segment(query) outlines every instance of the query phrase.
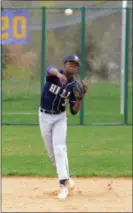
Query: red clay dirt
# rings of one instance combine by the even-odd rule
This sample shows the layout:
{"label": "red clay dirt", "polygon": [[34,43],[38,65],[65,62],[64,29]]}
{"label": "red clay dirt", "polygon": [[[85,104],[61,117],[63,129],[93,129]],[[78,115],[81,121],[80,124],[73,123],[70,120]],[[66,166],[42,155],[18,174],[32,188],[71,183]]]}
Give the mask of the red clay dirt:
{"label": "red clay dirt", "polygon": [[132,212],[132,179],[130,178],[73,178],[76,184],[73,192],[69,196],[65,201],[61,201],[56,198],[58,183],[57,179],[53,178],[23,177],[2,177],[2,212]]}

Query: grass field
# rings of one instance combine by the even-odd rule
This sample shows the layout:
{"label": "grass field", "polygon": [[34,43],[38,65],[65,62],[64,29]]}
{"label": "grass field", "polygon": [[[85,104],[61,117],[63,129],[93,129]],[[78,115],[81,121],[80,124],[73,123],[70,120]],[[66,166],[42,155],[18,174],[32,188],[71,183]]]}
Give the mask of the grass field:
{"label": "grass field", "polygon": [[[104,127],[102,126],[98,127],[90,126],[69,126],[68,131],[68,136],[67,140],[71,174],[73,176],[111,176],[116,177],[120,176],[131,177],[132,175],[132,126],[108,126]],[[39,176],[56,176],[56,172],[51,166],[51,164],[44,147],[39,128],[38,126],[2,126],[2,175],[4,176],[8,175]]]}
{"label": "grass field", "polygon": [[[132,149],[131,144],[132,138],[131,133],[132,129],[131,126],[98,126],[100,127],[92,126],[69,126],[68,131],[68,147],[71,171],[73,176],[132,176],[132,165],[131,161],[132,155],[131,151]],[[55,170],[51,166],[50,162],[45,151],[38,126],[2,126],[2,175],[21,175],[56,176]],[[24,81],[2,81],[2,122],[4,123],[17,124],[15,123],[24,124],[38,124],[38,110],[40,98],[40,86],[39,81],[28,81],[30,82]],[[90,83],[89,87],[89,91],[85,98],[84,107],[84,118],[85,124],[92,123],[123,123],[123,117],[120,113],[120,87],[118,83],[101,82],[95,83]],[[128,91],[128,120],[130,124],[132,121],[132,84],[129,84]],[[68,124],[79,124],[80,114],[71,117],[68,109]]]}
{"label": "grass field", "polygon": [[[40,86],[39,81],[28,81],[30,82],[24,81],[3,81],[2,84],[2,123],[8,123],[17,124],[15,123],[24,124],[38,124],[38,109],[40,101]],[[100,81],[102,82],[90,83],[89,87],[89,91],[85,98],[84,107],[84,124],[93,123],[123,123],[124,121],[123,115],[120,114],[120,85],[117,83],[112,83]],[[132,84],[129,84],[128,91],[128,122],[132,124]],[[80,113],[75,116],[70,116],[70,114],[68,111],[68,124],[79,124],[80,120]]]}

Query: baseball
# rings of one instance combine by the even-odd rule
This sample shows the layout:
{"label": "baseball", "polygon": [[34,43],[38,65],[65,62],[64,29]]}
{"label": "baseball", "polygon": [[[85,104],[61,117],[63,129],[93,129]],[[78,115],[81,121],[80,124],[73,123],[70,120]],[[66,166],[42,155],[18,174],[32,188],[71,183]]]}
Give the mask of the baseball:
{"label": "baseball", "polygon": [[65,12],[66,15],[71,15],[73,12],[73,10],[71,9],[66,9]]}

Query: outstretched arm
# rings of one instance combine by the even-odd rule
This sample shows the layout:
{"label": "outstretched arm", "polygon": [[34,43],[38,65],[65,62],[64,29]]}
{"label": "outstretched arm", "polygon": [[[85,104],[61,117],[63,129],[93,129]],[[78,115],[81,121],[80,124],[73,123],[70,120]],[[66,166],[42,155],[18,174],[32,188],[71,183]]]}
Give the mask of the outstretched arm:
{"label": "outstretched arm", "polygon": [[59,70],[53,67],[49,68],[48,68],[47,72],[49,76],[55,76],[59,79],[62,84],[65,84],[67,81],[67,79],[65,75],[60,73],[61,72],[57,71]]}

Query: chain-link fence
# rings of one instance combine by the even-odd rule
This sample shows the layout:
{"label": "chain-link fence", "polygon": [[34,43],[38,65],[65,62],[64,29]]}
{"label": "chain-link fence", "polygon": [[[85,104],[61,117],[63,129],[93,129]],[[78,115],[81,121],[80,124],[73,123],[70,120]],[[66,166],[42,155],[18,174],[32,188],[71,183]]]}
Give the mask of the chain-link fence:
{"label": "chain-link fence", "polygon": [[[72,8],[72,15],[65,15],[65,8],[45,8],[37,7],[37,5],[30,5],[30,3],[18,2],[13,1],[10,5],[6,3],[2,4],[3,9],[9,9],[21,10],[24,6],[26,11],[28,11],[29,17],[28,27],[29,31],[29,39],[27,44],[14,44],[2,45],[2,60],[3,64],[2,75],[2,124],[31,124],[33,125],[38,123],[38,111],[40,100],[40,93],[41,83],[45,80],[41,78],[45,75],[45,70],[46,66],[53,64],[60,68],[63,66],[63,59],[66,54],[75,53],[81,57],[82,65],[80,76],[89,79],[89,90],[87,94],[83,105],[79,114],[71,117],[68,109],[68,124],[78,124],[82,123],[87,124],[121,124],[124,122],[125,116],[128,117],[128,123],[132,123],[132,103],[131,99],[132,95],[132,86],[131,77],[132,73],[131,62],[129,68],[129,74],[128,99],[125,106],[127,109],[124,115],[121,115],[120,110],[120,99],[121,59],[121,53],[122,9],[119,7],[104,7]],[[131,47],[128,54],[131,55]],[[132,25],[130,21],[130,29]]]}
{"label": "chain-link fence", "polygon": [[[40,92],[41,64],[41,36],[42,28],[41,24],[42,12],[42,8],[38,9],[25,9],[29,15],[28,14],[29,19],[28,24],[29,36],[27,44],[17,44],[13,43],[9,44],[3,44],[2,47],[2,107],[2,123],[16,124],[16,123],[20,124],[27,123],[33,124],[37,123],[37,112],[39,101]],[[9,14],[12,10],[21,11],[22,4],[16,2],[12,2],[10,6],[6,5],[6,1],[2,3],[3,10],[9,9]],[[30,26],[34,26],[35,20],[37,20],[37,24],[41,27],[36,31]],[[16,8],[18,5],[20,8]]]}

